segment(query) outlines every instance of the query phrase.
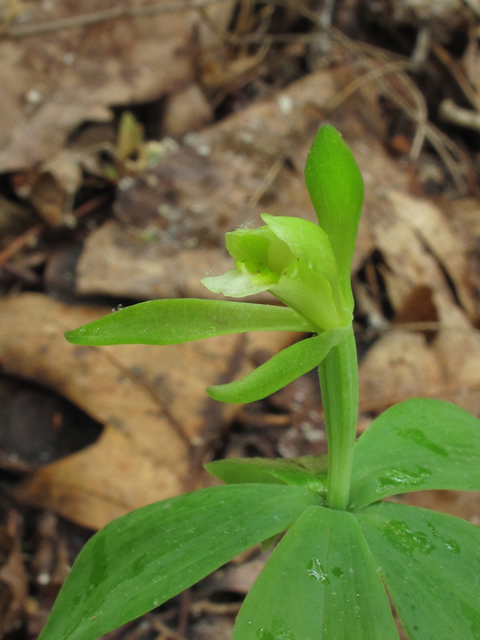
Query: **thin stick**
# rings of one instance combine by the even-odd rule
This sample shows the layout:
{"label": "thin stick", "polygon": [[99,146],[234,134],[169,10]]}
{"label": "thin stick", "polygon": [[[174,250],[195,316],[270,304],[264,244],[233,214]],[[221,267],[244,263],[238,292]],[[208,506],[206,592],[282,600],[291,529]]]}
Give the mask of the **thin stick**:
{"label": "thin stick", "polygon": [[477,110],[480,108],[480,102],[479,98],[473,89],[470,83],[457,63],[446,49],[438,43],[433,43],[432,48],[435,55],[444,65],[448,69],[462,91],[473,107]]}
{"label": "thin stick", "polygon": [[442,322],[428,321],[423,322],[399,323],[393,323],[384,328],[375,328],[375,331],[381,332],[400,331],[439,331],[456,332],[470,334],[480,338],[480,331],[472,327],[463,327],[455,325],[443,324]]}
{"label": "thin stick", "polygon": [[14,240],[4,249],[0,253],[0,266],[6,262],[20,250],[29,244],[34,239],[35,239],[44,228],[44,224],[37,224],[29,229]]}
{"label": "thin stick", "polygon": [[278,174],[284,165],[285,161],[288,156],[288,151],[279,157],[273,164],[267,172],[259,185],[251,196],[246,206],[246,211],[249,212],[256,206],[262,197],[275,180]]}
{"label": "thin stick", "polygon": [[128,17],[143,17],[185,11],[197,11],[206,7],[226,2],[228,0],[192,0],[185,2],[179,2],[161,3],[144,6],[131,6],[120,4],[110,9],[79,15],[57,20],[7,28],[0,36],[15,39],[23,38],[70,28],[87,26]]}
{"label": "thin stick", "polygon": [[156,616],[151,614],[147,614],[147,618],[152,628],[153,629],[163,635],[163,637],[168,638],[171,640],[185,640],[184,636],[181,635],[171,629],[166,625]]}
{"label": "thin stick", "polygon": [[371,69],[351,82],[342,90],[332,98],[325,108],[327,112],[332,111],[364,85],[392,72],[398,72],[398,70],[410,65],[410,61],[394,61],[377,68]]}

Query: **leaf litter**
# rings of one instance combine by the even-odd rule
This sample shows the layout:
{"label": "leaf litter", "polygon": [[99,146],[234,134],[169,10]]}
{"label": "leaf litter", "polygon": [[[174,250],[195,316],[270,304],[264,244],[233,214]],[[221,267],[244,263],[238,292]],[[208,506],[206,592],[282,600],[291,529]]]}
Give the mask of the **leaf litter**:
{"label": "leaf litter", "polygon": [[[17,475],[12,485],[14,505],[30,504],[95,529],[129,509],[209,483],[200,464],[213,456],[320,454],[325,451],[322,409],[308,376],[267,400],[242,409],[214,405],[204,394],[205,384],[240,375],[299,336],[259,335],[213,339],[196,344],[163,347],[160,358],[150,346],[77,349],[63,341],[62,331],[109,312],[116,304],[161,297],[211,296],[198,282],[205,272],[220,273],[230,267],[223,243],[224,233],[243,224],[258,225],[260,212],[314,217],[301,176],[311,137],[325,117],[341,129],[363,172],[367,195],[353,267],[357,331],[362,359],[360,433],[380,411],[401,400],[420,395],[451,400],[480,416],[478,305],[480,232],[471,145],[455,132],[448,138],[436,120],[428,121],[428,89],[419,90],[410,72],[412,63],[435,79],[476,94],[475,43],[465,29],[464,3],[445,3],[434,16],[426,5],[407,11],[407,3],[384,3],[380,9],[367,1],[365,28],[412,28],[419,38],[403,55],[351,40],[354,10],[341,3],[325,51],[312,45],[319,33],[296,33],[299,17],[315,25],[319,17],[300,5],[288,13],[267,7],[260,11],[245,1],[217,3],[196,12],[153,13],[146,19],[134,14],[149,6],[142,1],[121,18],[0,40],[3,111],[0,121],[0,168],[10,188],[0,186],[3,262],[0,309],[0,361],[3,373],[56,391],[98,422],[102,431],[97,440],[53,461],[23,467],[0,455],[0,465]],[[153,630],[167,638],[174,622],[183,637],[189,625],[192,638],[229,637],[234,601],[220,604],[209,599],[214,590],[207,583],[165,612],[129,629],[139,639]],[[94,2],[73,3],[10,3],[4,32],[95,12]],[[478,500],[461,493],[427,492],[408,497],[424,507],[441,509],[480,524]],[[253,555],[241,574],[232,563],[219,580],[217,594],[243,590],[265,558]],[[128,109],[145,129],[138,146],[117,154],[120,114]],[[13,620],[23,606],[32,638],[38,633],[49,598],[39,603],[17,591]],[[451,41],[453,25],[469,45],[457,63]],[[45,550],[36,560],[34,575],[56,574]],[[149,139],[158,155],[142,165]],[[422,29],[427,20],[431,49],[422,44]],[[466,3],[469,21],[479,21],[473,3]],[[55,529],[38,547],[51,550]],[[115,188],[113,214],[108,208],[108,189]],[[57,558],[58,576],[66,564]],[[112,1],[103,10],[118,11]],[[88,208],[95,197],[104,203]],[[86,204],[82,218],[74,212]]]}

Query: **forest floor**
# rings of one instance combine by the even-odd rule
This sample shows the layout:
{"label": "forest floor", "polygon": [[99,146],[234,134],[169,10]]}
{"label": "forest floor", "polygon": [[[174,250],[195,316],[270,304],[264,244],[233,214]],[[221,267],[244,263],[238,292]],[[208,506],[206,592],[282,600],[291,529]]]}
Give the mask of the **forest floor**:
{"label": "forest floor", "polygon": [[[380,412],[397,402],[418,396],[451,400],[480,417],[480,50],[480,3],[476,0],[440,1],[350,0],[298,2],[294,0],[204,0],[121,3],[116,0],[1,0],[0,9],[0,632],[9,640],[36,639],[76,555],[92,533],[112,519],[148,503],[216,483],[202,470],[205,462],[223,457],[293,457],[326,453],[325,425],[317,379],[313,372],[265,400],[243,407],[217,404],[205,395],[205,386],[243,374],[303,336],[285,333],[226,337],[169,347],[126,346],[82,349],[65,342],[62,332],[138,301],[171,297],[215,297],[199,283],[205,273],[219,274],[232,267],[224,246],[224,233],[241,225],[258,226],[261,212],[315,219],[302,176],[306,156],[316,130],[325,121],[337,126],[351,148],[364,176],[366,196],[352,272],[356,303],[355,326],[360,358],[360,435]],[[269,556],[255,547],[172,601],[107,636],[110,640],[228,640],[242,600]],[[480,497],[476,494],[436,491],[403,495],[397,500],[458,515],[480,526]],[[261,293],[257,302],[273,302]]]}

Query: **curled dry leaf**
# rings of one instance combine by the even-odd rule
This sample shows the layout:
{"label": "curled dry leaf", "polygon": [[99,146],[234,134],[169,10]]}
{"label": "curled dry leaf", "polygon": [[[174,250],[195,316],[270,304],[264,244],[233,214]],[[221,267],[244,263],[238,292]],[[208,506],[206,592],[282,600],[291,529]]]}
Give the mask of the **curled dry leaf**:
{"label": "curled dry leaf", "polygon": [[[236,411],[235,406],[215,404],[205,393],[205,385],[218,382],[226,373],[230,377],[246,374],[251,368],[248,355],[259,343],[248,336],[227,336],[191,343],[157,348],[141,345],[95,348],[75,347],[64,340],[63,331],[95,319],[109,311],[79,307],[68,307],[39,294],[26,294],[2,300],[0,304],[0,361],[5,371],[52,388],[69,399],[106,427],[97,443],[73,455],[43,467],[17,488],[16,497],[29,503],[53,509],[76,522],[92,528],[99,528],[112,519],[140,506],[190,490],[202,482],[197,469],[209,444],[218,437],[223,427]],[[293,341],[290,334],[269,332],[263,335],[262,345],[274,353]]]}

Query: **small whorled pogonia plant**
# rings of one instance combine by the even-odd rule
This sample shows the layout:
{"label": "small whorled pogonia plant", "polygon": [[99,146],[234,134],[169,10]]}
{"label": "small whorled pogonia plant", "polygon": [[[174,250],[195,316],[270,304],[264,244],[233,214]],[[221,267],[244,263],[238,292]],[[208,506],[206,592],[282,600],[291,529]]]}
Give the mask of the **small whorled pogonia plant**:
{"label": "small whorled pogonia plant", "polygon": [[66,334],[67,340],[79,345],[108,345],[124,343],[172,344],[236,332],[281,330],[310,332],[314,335],[282,351],[241,380],[206,389],[211,397],[226,402],[245,403],[265,397],[318,365],[328,440],[328,460],[308,456],[291,460],[229,459],[207,464],[208,471],[227,483],[149,505],[111,522],[85,545],[66,580],[42,635],[42,640],[92,640],[167,601],[254,544],[273,542],[286,530],[248,595],[237,618],[232,640],[399,640],[387,595],[388,591],[407,636],[412,640],[480,640],[480,528],[469,522],[429,510],[382,501],[395,494],[428,489],[480,491],[480,420],[454,405],[436,400],[412,399],[385,411],[355,443],[358,402],[358,371],[352,323],[353,299],[350,283],[350,269],[363,197],[363,182],[351,152],[333,126],[320,128],[307,159],[305,178],[320,225],[297,218],[262,216],[266,225],[256,229],[241,229],[227,234],[227,247],[235,262],[235,268],[221,276],[202,280],[210,290],[235,298],[270,290],[286,307],[226,301],[182,299],[153,301],[135,305]]}

